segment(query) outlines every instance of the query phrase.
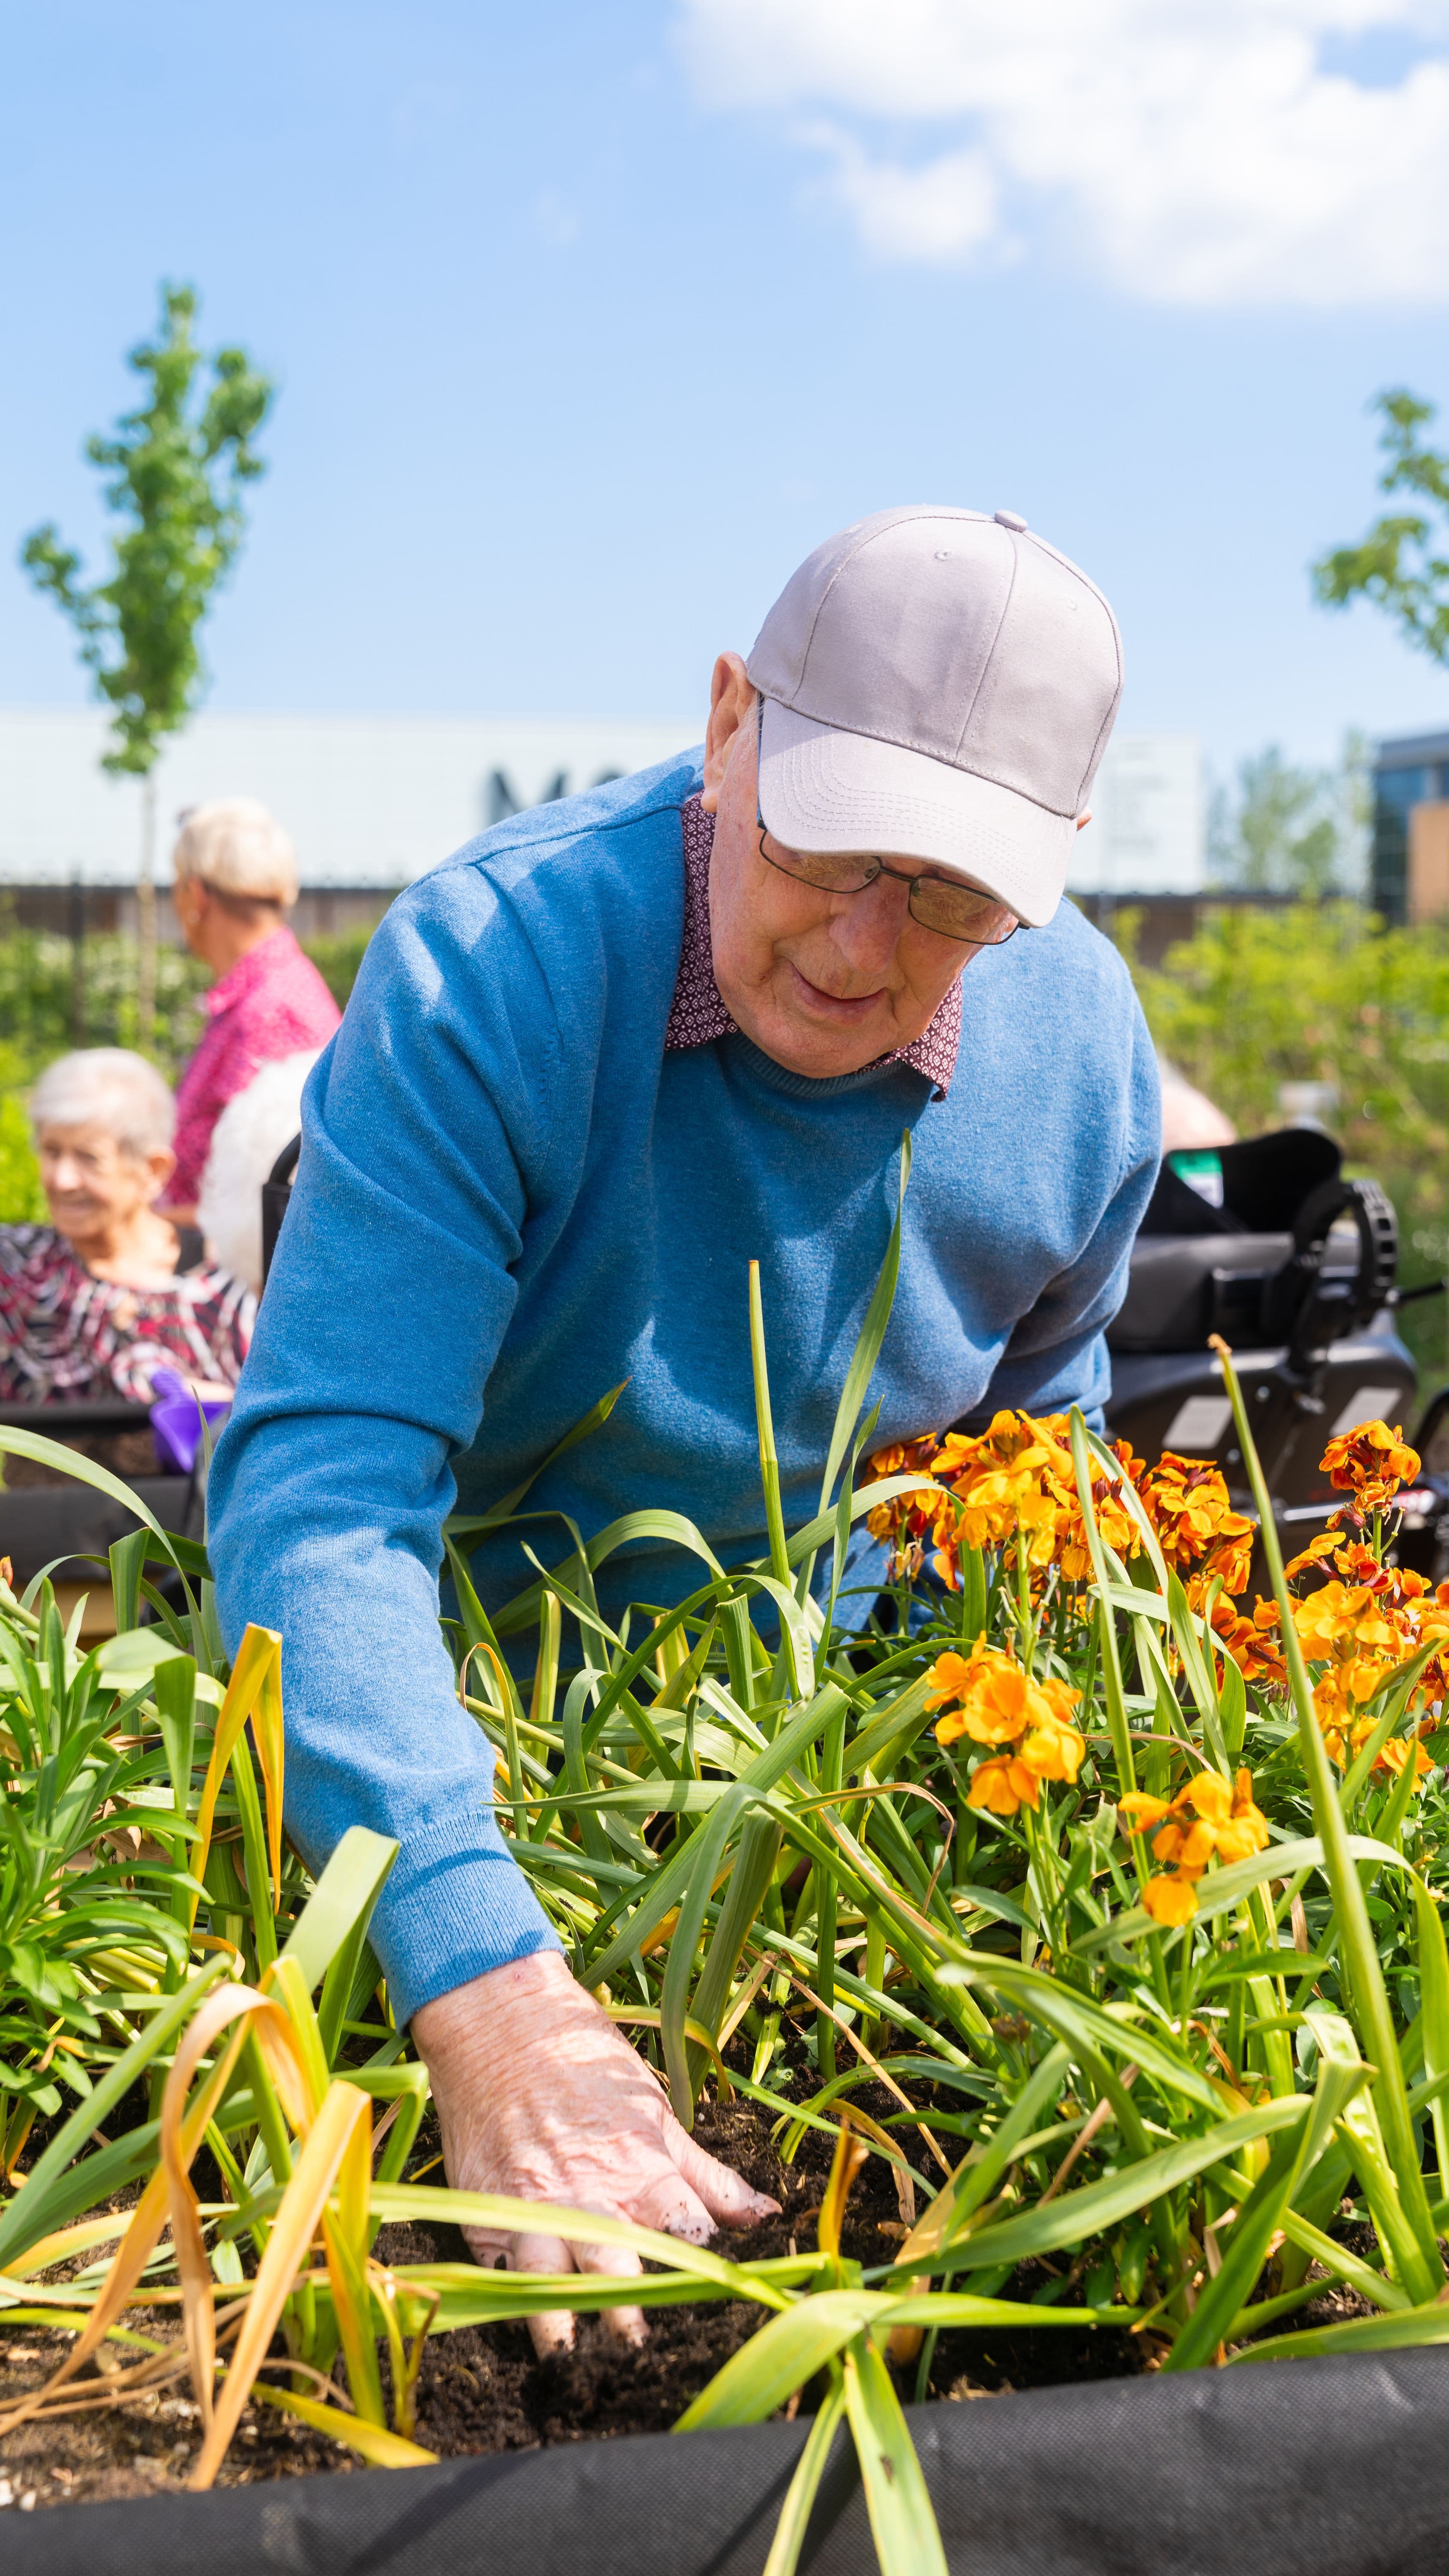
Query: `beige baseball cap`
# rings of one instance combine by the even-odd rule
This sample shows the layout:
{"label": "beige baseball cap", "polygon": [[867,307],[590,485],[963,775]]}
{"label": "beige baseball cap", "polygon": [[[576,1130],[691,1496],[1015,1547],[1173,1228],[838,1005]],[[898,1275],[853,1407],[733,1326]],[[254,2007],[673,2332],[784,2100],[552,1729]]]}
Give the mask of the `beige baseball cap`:
{"label": "beige baseball cap", "polygon": [[746,665],[762,700],[759,805],[769,832],[788,849],[912,856],[970,879],[1035,927],[1050,921],[1065,887],[1069,849],[1117,711],[1123,678],[1120,636],[1108,601],[1082,572],[1013,513],[919,506],[874,513],[826,541],[802,564],[768,614]]}

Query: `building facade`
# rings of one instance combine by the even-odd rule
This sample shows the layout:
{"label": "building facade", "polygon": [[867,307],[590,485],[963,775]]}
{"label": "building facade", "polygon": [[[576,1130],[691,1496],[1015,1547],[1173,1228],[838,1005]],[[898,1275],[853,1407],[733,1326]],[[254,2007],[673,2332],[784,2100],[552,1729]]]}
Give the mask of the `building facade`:
{"label": "building facade", "polygon": [[1388,739],[1381,743],[1375,760],[1371,876],[1373,907],[1391,923],[1401,924],[1438,918],[1449,912],[1449,731],[1432,735]]}

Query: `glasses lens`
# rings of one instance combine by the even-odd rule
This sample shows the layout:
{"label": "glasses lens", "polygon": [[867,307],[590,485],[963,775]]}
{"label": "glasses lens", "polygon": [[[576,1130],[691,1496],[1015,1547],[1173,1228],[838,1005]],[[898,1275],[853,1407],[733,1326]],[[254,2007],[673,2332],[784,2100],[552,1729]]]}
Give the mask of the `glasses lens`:
{"label": "glasses lens", "polygon": [[914,880],[909,905],[919,924],[945,936],[982,945],[1000,944],[1018,928],[1017,917],[996,899],[967,886],[928,876]]}
{"label": "glasses lens", "polygon": [[792,852],[788,862],[771,851],[763,851],[772,864],[811,885],[834,892],[862,891],[871,881],[876,872],[870,861],[855,856]]}

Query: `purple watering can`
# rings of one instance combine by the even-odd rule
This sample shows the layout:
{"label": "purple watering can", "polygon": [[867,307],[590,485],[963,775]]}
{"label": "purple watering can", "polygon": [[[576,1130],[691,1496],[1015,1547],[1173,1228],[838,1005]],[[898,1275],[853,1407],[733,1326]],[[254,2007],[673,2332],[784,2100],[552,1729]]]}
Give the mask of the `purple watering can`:
{"label": "purple watering can", "polygon": [[193,1471],[201,1442],[201,1416],[212,1427],[224,1420],[230,1412],[230,1401],[198,1401],[177,1371],[161,1367],[152,1380],[153,1401],[149,1411],[159,1466],[163,1472],[189,1476]]}

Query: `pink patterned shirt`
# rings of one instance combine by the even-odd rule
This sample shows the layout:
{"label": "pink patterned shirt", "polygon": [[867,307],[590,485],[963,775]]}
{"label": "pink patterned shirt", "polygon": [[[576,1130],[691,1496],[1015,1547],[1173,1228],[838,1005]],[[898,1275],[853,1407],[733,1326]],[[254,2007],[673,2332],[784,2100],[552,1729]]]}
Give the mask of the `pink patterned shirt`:
{"label": "pink patterned shirt", "polygon": [[[714,821],[696,794],[681,807],[686,883],[684,928],[677,982],[665,1031],[665,1051],[702,1045],[737,1031],[716,984],[713,971],[708,892]],[[919,1038],[877,1062],[908,1064],[934,1084],[936,1097],[945,1099],[955,1070],[961,1030],[962,1004],[959,975],[952,983],[934,1018]]]}
{"label": "pink patterned shirt", "polygon": [[162,1203],[176,1207],[196,1204],[215,1123],[228,1102],[247,1086],[263,1064],[325,1044],[340,1023],[341,1014],[323,978],[284,924],[246,954],[203,996],[202,1007],[211,1021],[182,1077],[177,1091],[176,1168]]}

